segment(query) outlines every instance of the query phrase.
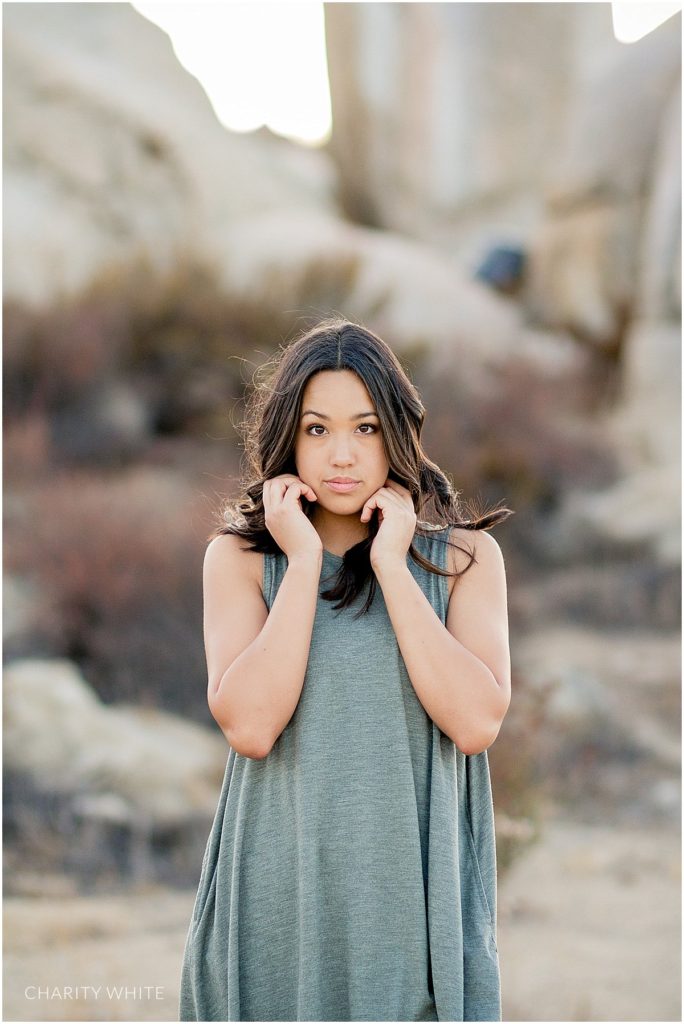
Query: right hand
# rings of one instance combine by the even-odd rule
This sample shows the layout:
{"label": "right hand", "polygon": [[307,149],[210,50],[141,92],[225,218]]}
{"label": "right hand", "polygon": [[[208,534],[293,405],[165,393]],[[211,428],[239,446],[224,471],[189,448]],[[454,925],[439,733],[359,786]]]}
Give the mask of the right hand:
{"label": "right hand", "polygon": [[269,532],[289,560],[302,555],[317,555],[323,551],[322,542],[318,533],[303,511],[299,500],[302,495],[313,501],[318,499],[312,488],[295,475],[287,473],[263,481],[263,498],[265,514],[265,524]]}

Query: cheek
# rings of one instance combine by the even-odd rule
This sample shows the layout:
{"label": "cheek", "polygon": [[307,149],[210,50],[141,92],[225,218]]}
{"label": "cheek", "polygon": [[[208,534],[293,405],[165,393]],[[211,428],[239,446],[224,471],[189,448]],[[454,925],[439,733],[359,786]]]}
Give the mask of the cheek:
{"label": "cheek", "polygon": [[305,476],[313,467],[315,463],[315,459],[312,455],[311,448],[306,443],[296,442],[294,450],[294,459],[300,476]]}
{"label": "cheek", "polygon": [[383,442],[381,438],[378,443],[378,446],[376,454],[376,458],[379,464],[382,464],[383,468],[387,471],[389,470],[389,462]]}

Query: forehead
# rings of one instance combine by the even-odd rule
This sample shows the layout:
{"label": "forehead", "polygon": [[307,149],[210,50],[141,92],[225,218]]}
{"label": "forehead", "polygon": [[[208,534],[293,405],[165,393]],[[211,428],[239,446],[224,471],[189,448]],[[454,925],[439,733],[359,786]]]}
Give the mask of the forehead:
{"label": "forehead", "polygon": [[331,410],[340,409],[344,411],[351,402],[358,404],[360,401],[359,409],[369,410],[374,409],[374,405],[364,384],[356,374],[349,370],[335,370],[333,371],[320,371],[310,378],[305,387],[303,395],[304,409],[310,405],[320,411],[326,411],[326,406]]}

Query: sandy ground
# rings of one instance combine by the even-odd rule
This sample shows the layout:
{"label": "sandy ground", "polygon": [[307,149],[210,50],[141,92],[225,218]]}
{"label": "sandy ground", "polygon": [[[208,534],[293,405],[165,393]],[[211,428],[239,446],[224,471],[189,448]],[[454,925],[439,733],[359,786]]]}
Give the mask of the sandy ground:
{"label": "sandy ground", "polygon": [[500,957],[504,1020],[605,1021],[681,1021],[681,853],[679,829],[652,830],[556,822],[547,829],[544,840],[513,865],[499,892],[498,946]]}
{"label": "sandy ground", "polygon": [[[681,855],[678,829],[593,826],[558,820],[547,823],[543,840],[518,860],[500,883],[498,941],[501,965],[504,1021],[681,1021]],[[29,880],[23,883],[43,894],[6,897],[4,912],[4,1021],[75,1020],[148,1021],[177,1019],[178,971],[195,893],[148,887],[116,896],[79,897],[69,893],[68,882],[57,879]]]}

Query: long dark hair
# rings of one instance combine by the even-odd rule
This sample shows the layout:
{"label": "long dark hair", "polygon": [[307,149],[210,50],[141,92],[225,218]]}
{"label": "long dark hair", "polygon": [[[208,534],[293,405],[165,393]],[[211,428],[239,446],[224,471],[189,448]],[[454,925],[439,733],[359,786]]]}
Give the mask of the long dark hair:
{"label": "long dark hair", "polygon": [[[390,467],[388,476],[409,490],[416,510],[418,534],[425,535],[432,530],[453,526],[471,530],[488,530],[514,513],[505,507],[473,512],[472,503],[468,503],[469,515],[462,513],[459,495],[440,468],[428,458],[419,441],[426,413],[417,391],[389,346],[369,329],[342,318],[328,318],[303,333],[261,367],[265,380],[256,383],[249,399],[243,429],[247,470],[243,477],[243,498],[228,502],[219,513],[220,523],[207,539],[229,533],[248,540],[250,550],[271,554],[282,552],[265,525],[263,494],[264,481],[285,473],[297,474],[294,452],[304,390],[310,377],[323,370],[352,370],[364,383],[380,420],[386,455]],[[340,602],[334,608],[350,606],[370,578],[369,595],[359,614],[365,613],[371,605],[377,584],[369,559],[370,547],[379,527],[377,512],[369,520],[369,535],[346,552],[333,586],[320,595],[327,600]],[[462,576],[475,560],[474,551],[467,551],[471,561],[459,573],[441,569],[424,557],[412,542],[408,551],[413,560],[427,570],[443,576]],[[301,496],[302,509],[309,518],[316,504]],[[464,551],[445,537],[445,543]]]}

